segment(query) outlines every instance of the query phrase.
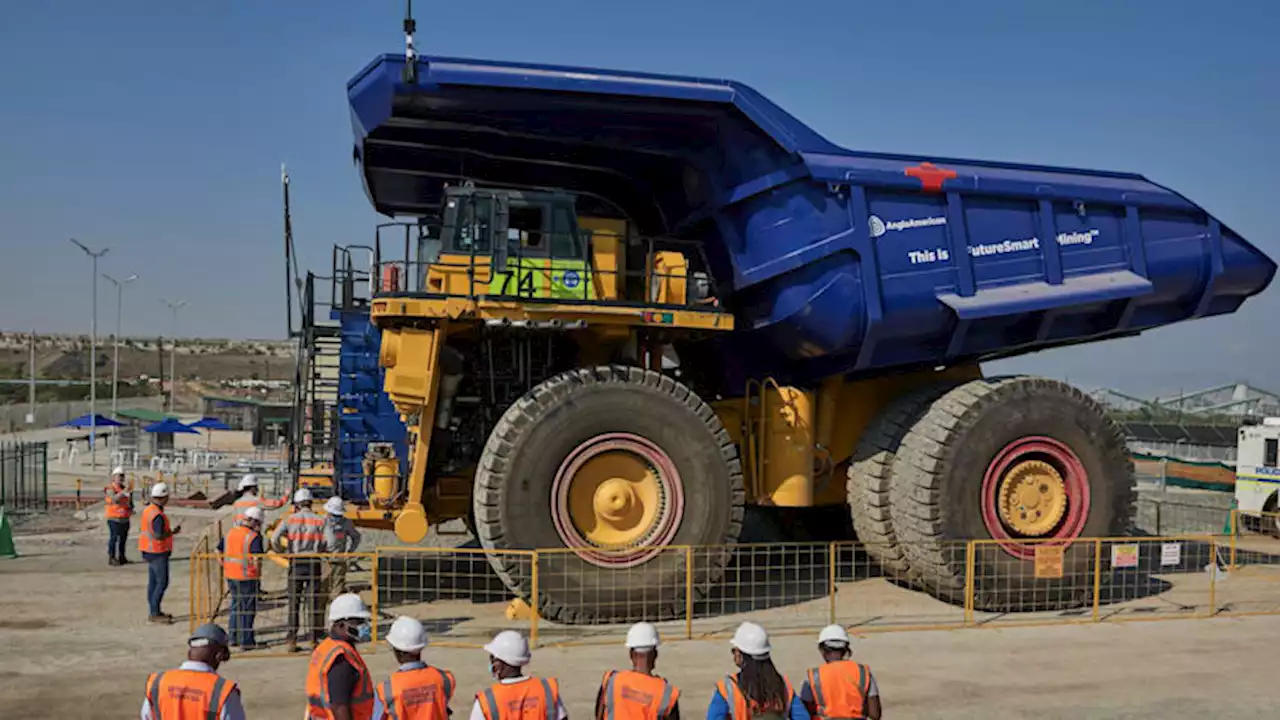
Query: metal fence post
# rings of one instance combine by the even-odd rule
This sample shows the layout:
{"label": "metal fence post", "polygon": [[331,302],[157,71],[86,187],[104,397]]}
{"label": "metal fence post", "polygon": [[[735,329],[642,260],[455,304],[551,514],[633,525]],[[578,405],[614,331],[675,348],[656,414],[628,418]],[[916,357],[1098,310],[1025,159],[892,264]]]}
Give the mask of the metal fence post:
{"label": "metal fence post", "polygon": [[379,597],[379,584],[378,579],[380,571],[380,549],[375,547],[372,559],[371,599],[372,611],[372,642],[377,643],[379,639],[379,613],[378,609]]}
{"label": "metal fence post", "polygon": [[693,601],[693,547],[691,546],[686,548],[685,559],[685,574],[686,604],[685,613],[686,621],[685,625],[686,633],[686,639],[692,639],[692,626],[694,602]]}
{"label": "metal fence post", "polygon": [[1229,516],[1230,528],[1229,572],[1233,572],[1236,570],[1237,556],[1237,537],[1239,533],[1239,509],[1232,509]]}
{"label": "metal fence post", "polygon": [[1211,549],[1211,556],[1213,559],[1213,570],[1210,574],[1209,593],[1209,601],[1208,618],[1217,614],[1216,599],[1216,582],[1218,574],[1217,564],[1218,560],[1216,539],[1210,536],[1209,540]]}
{"label": "metal fence post", "polygon": [[829,546],[829,624],[836,624],[837,562],[838,542],[831,542]]}
{"label": "metal fence post", "polygon": [[1158,500],[1155,504],[1155,533],[1158,537],[1162,535],[1162,504]]}
{"label": "metal fence post", "polygon": [[42,483],[42,497],[44,510],[48,511],[48,445],[45,443],[40,447]]}
{"label": "metal fence post", "polygon": [[537,550],[533,550],[531,559],[532,563],[531,598],[530,645],[537,648],[538,638],[538,623],[540,614],[538,597],[539,587],[539,554]]}
{"label": "metal fence post", "polygon": [[1100,621],[1100,593],[1101,577],[1102,555],[1102,540],[1097,538],[1094,542],[1094,568],[1093,591],[1092,614],[1093,620],[1096,622]]}
{"label": "metal fence post", "polygon": [[970,626],[974,623],[975,593],[975,561],[976,541],[971,540],[966,543],[966,561],[964,603],[964,626]]}

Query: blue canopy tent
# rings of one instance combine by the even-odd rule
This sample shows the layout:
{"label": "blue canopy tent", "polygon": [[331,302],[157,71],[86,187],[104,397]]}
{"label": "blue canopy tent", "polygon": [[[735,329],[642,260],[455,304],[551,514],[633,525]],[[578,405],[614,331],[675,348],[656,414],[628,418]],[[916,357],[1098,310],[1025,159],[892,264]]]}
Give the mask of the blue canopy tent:
{"label": "blue canopy tent", "polygon": [[122,423],[99,414],[86,414],[63,423],[62,427],[77,429],[87,429],[91,431],[87,439],[91,453],[96,445],[96,432],[98,428],[121,427]]}
{"label": "blue canopy tent", "polygon": [[192,428],[199,428],[208,431],[206,434],[206,449],[211,448],[212,431],[231,430],[230,426],[219,419],[211,417],[204,417],[188,426]]}
{"label": "blue canopy tent", "polygon": [[154,435],[154,452],[172,451],[174,447],[174,434],[198,434],[200,432],[174,418],[168,418],[144,427],[143,431]]}

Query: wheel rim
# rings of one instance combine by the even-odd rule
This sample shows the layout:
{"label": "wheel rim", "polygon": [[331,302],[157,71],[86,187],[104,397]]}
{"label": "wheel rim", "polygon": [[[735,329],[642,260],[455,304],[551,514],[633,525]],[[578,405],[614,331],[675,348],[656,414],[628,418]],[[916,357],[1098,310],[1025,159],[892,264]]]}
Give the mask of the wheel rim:
{"label": "wheel rim", "polygon": [[987,530],[1006,552],[1018,558],[1033,558],[1036,543],[1020,542],[1026,540],[1072,540],[1081,534],[1088,515],[1090,502],[1088,477],[1082,462],[1067,445],[1049,437],[1031,436],[1013,441],[998,453],[988,466],[983,481],[983,519]]}
{"label": "wheel rim", "polygon": [[683,514],[683,493],[679,475],[669,456],[655,444],[641,437],[625,433],[608,433],[589,439],[573,450],[560,465],[552,485],[552,514],[560,539],[581,558],[597,566],[617,568],[638,565],[659,554],[674,536]]}

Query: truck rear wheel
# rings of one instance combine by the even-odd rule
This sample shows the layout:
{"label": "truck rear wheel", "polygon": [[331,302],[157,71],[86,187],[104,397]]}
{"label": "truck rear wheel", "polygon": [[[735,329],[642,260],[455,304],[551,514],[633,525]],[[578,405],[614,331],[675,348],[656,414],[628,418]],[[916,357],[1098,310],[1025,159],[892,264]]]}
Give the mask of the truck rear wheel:
{"label": "truck rear wheel", "polygon": [[906,577],[908,565],[894,529],[890,511],[891,489],[893,484],[892,463],[905,435],[936,398],[948,390],[954,384],[938,384],[909,393],[894,400],[870,423],[862,435],[847,472],[847,500],[857,538],[869,556],[875,560],[889,576]]}
{"label": "truck rear wheel", "polygon": [[718,545],[718,549],[700,552],[694,563],[694,588],[704,588],[721,578],[743,524],[744,487],[737,449],[711,408],[681,383],[661,374],[633,367],[611,366],[570,371],[549,379],[533,389],[506,411],[489,437],[476,475],[474,505],[477,534],[493,568],[513,592],[528,601],[533,593],[531,568],[527,558],[503,550],[552,549],[539,554],[537,605],[542,617],[569,623],[614,622],[672,618],[685,610],[686,554],[663,550],[670,545]]}
{"label": "truck rear wheel", "polygon": [[[981,539],[975,548],[973,573],[975,608],[996,611],[1051,609],[1075,605],[1091,600],[1093,544],[1070,544],[1074,538],[1123,535],[1131,528],[1136,496],[1132,465],[1121,430],[1092,398],[1065,383],[1033,377],[975,380],[956,387],[937,399],[906,433],[892,466],[891,515],[912,577],[940,598],[958,602],[963,599],[966,573],[966,539]],[[1035,578],[1034,560],[1037,544],[1065,545],[1061,578]]]}

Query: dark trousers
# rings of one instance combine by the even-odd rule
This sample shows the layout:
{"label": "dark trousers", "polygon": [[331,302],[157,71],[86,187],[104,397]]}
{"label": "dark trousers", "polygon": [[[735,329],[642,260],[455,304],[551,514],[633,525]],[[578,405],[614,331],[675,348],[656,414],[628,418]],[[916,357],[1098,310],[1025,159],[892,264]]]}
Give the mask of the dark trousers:
{"label": "dark trousers", "polygon": [[257,597],[260,581],[256,580],[228,580],[231,601],[229,623],[229,630],[230,640],[233,645],[252,646],[256,644],[254,634],[254,622],[256,613]]}
{"label": "dark trousers", "polygon": [[304,638],[309,640],[314,638],[323,631],[321,611],[322,593],[321,581],[322,577],[321,561],[317,559],[295,559],[290,562],[288,588],[289,604],[287,640],[296,640],[300,626],[300,609],[305,604],[308,616],[306,626],[302,628]]}
{"label": "dark trousers", "polygon": [[109,531],[108,552],[108,558],[121,561],[125,560],[125,549],[131,522],[127,519],[109,519],[107,522]]}
{"label": "dark trousers", "polygon": [[151,617],[162,615],[161,608],[162,601],[169,584],[169,563],[170,557],[168,553],[160,554],[148,553],[144,556],[148,564],[148,581],[147,594]]}

